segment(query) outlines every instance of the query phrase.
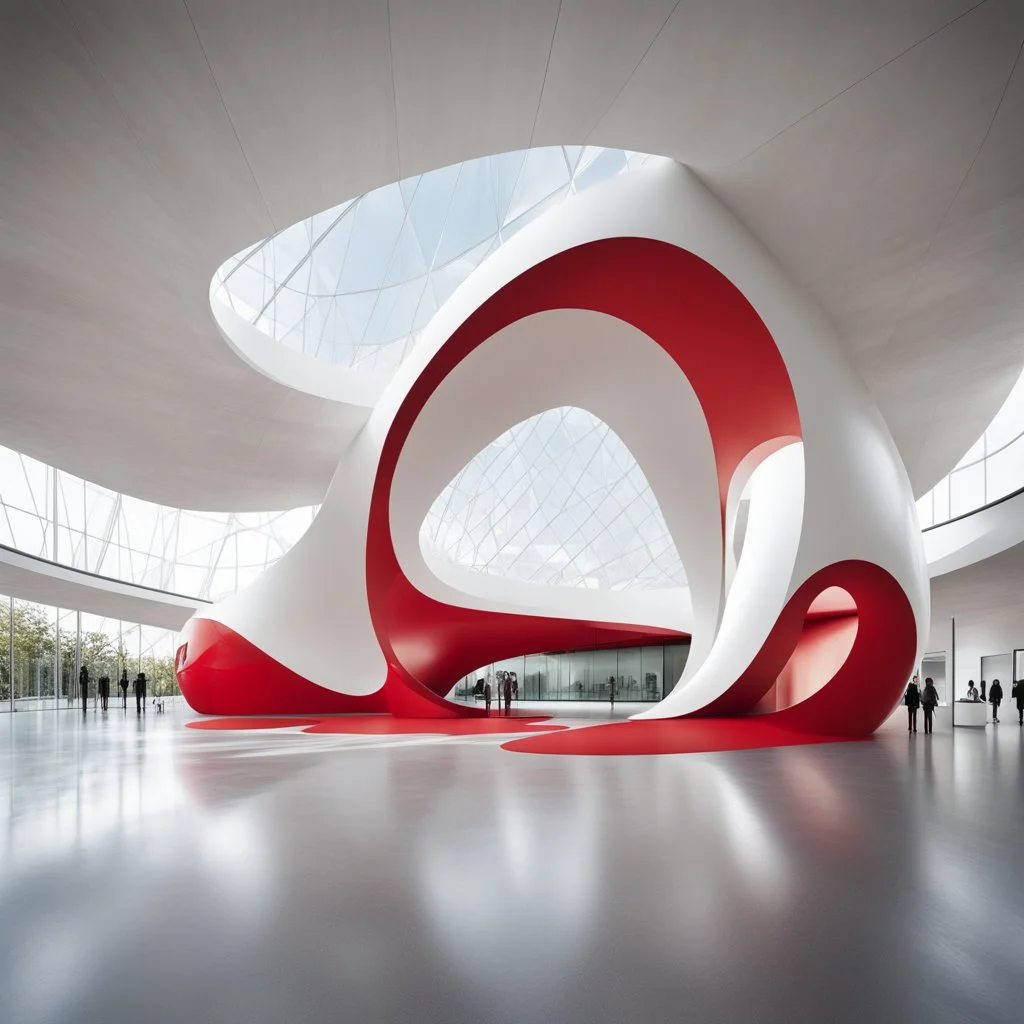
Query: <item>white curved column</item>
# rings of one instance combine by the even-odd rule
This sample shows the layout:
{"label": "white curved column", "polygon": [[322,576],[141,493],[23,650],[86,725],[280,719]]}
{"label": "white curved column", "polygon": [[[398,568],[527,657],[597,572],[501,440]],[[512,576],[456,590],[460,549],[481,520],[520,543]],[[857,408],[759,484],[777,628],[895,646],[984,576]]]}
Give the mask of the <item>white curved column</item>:
{"label": "white curved column", "polygon": [[[484,263],[435,316],[422,342],[384,390],[366,423],[347,448],[317,521],[299,544],[253,587],[206,614],[218,618],[299,674],[346,693],[368,693],[380,686],[384,667],[367,611],[364,545],[370,494],[384,440],[420,375],[462,322],[504,285],[549,256],[596,239],[635,236],[665,241],[694,253],[725,275],[749,300],[775,340],[790,375],[801,420],[804,490],[788,492],[785,517],[769,500],[753,508],[747,538],[775,537],[784,548],[771,557],[756,542],[745,570],[742,559],[728,593],[738,611],[722,613],[727,578],[717,481],[711,481],[691,402],[680,396],[655,409],[622,397],[631,388],[670,386],[635,336],[627,348],[637,359],[623,366],[614,353],[630,333],[585,322],[569,310],[527,318],[481,345],[437,387],[450,401],[432,400],[424,407],[399,460],[392,492],[392,538],[402,567],[417,588],[452,603],[519,611],[527,599],[534,614],[565,615],[572,597],[527,597],[511,588],[463,587],[430,571],[418,546],[419,523],[436,494],[476,451],[504,429],[546,405],[579,404],[609,422],[637,457],[656,494],[691,581],[694,652],[681,686],[649,716],[672,715],[696,705],[752,656],[770,607],[779,608],[812,574],[837,561],[862,558],[893,575],[911,602],[921,644],[928,628],[928,596],[920,536],[907,477],[884,423],[838,345],[833,329],[769,255],[692,174],[679,167],[659,167],[629,175],[575,198],[525,230]],[[501,386],[514,397],[490,419],[478,402],[479,432],[459,410],[454,397]],[[765,461],[766,474],[792,472],[796,449],[784,449]],[[706,658],[719,666],[714,679],[683,695],[697,680]],[[680,483],[679,465],[693,473],[693,496]],[[749,590],[770,587],[765,603],[750,603]],[[595,351],[620,373],[601,372]],[[719,644],[744,654],[719,655]],[[670,385],[683,397],[686,388],[678,381]],[[637,621],[620,606],[621,621]]]}

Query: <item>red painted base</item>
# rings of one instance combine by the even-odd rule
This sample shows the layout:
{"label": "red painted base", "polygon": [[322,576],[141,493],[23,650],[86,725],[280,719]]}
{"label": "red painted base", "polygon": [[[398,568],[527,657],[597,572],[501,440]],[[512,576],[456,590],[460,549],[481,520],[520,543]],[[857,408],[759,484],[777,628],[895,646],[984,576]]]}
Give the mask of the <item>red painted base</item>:
{"label": "red painted base", "polygon": [[350,696],[320,686],[290,670],[230,628],[212,619],[192,618],[183,627],[175,660],[176,673],[181,691],[190,707],[202,714],[227,715],[310,715],[383,712],[389,709],[383,688],[368,696]]}
{"label": "red painted base", "polygon": [[192,729],[217,731],[228,730],[263,730],[316,726],[320,720],[316,718],[237,717],[235,718],[211,718],[186,723],[187,727]]}
{"label": "red painted base", "polygon": [[850,737],[839,737],[784,730],[753,717],[724,719],[677,719],[615,723],[569,730],[554,735],[525,737],[501,744],[504,749],[524,753],[601,756],[637,756],[728,751],[856,741]]}
{"label": "red painted base", "polygon": [[316,719],[300,718],[219,718],[185,723],[188,728],[203,730],[276,729],[301,726],[304,733],[315,734],[380,735],[476,735],[558,731],[566,730],[566,726],[539,724],[549,721],[549,716],[523,715],[514,714],[507,716],[494,714],[488,717],[460,718],[397,718],[390,715],[363,715],[328,717]]}

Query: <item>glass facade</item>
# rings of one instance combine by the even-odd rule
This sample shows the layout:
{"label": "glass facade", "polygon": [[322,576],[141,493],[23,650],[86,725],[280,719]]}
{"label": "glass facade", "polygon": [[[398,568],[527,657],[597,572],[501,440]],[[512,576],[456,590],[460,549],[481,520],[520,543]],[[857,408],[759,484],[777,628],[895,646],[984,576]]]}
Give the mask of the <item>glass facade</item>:
{"label": "glass facade", "polygon": [[502,672],[514,673],[518,686],[518,699],[534,701],[609,701],[610,680],[614,678],[616,701],[657,702],[667,695],[681,676],[690,648],[689,640],[671,644],[582,650],[568,652],[520,656],[491,663],[462,678],[448,695],[451,699],[468,700],[481,699],[481,680],[491,684],[494,701],[498,700],[497,679]]}
{"label": "glass facade", "polygon": [[177,632],[34,603],[0,595],[0,713],[13,711],[80,708],[79,667],[85,665],[89,675],[87,706],[92,710],[99,703],[98,681],[102,675],[110,676],[110,707],[122,700],[116,683],[125,668],[131,682],[140,670],[147,676],[147,699],[179,695],[173,667],[178,638]]}
{"label": "glass facade", "polygon": [[414,347],[424,327],[453,291],[493,252],[540,215],[576,193],[649,162],[666,159],[628,151],[597,147],[553,146],[510,152],[466,161],[392,183],[299,222],[233,256],[215,273],[212,295],[267,336],[307,356],[366,371],[393,372]]}
{"label": "glass facade", "polygon": [[214,601],[251,582],[293,545],[309,527],[319,506],[264,513],[226,513],[194,512],[143,501],[85,481],[12,450],[0,446],[0,544],[37,557],[126,582]]}
{"label": "glass facade", "polygon": [[1022,375],[984,433],[948,475],[917,502],[920,525],[926,529],[974,511],[1010,495],[1024,487],[1024,373]]}
{"label": "glass facade", "polygon": [[628,448],[611,428],[591,413],[573,406],[545,411],[514,426],[477,454],[434,501],[421,528],[421,542],[457,565],[495,576],[543,584],[620,590],[683,587],[686,583],[682,564],[650,485]]}

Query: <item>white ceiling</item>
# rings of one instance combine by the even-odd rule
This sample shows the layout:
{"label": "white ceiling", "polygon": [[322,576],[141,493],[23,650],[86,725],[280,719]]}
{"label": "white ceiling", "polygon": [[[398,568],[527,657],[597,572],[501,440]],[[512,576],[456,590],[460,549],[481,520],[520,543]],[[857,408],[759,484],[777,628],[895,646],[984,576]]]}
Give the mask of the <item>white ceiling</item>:
{"label": "white ceiling", "polygon": [[209,311],[209,278],[227,255],[306,215],[411,173],[492,152],[552,143],[589,143],[667,154],[692,165],[826,308],[887,416],[919,492],[952,466],[997,409],[1024,361],[1024,67],[1010,79],[1024,39],[1024,5],[1018,1],[832,0],[523,0],[512,5],[498,0],[186,0],[15,0],[0,9],[0,419],[0,443],[132,495],[195,509],[268,509],[318,501],[362,412],[277,385],[243,363],[219,337]]}

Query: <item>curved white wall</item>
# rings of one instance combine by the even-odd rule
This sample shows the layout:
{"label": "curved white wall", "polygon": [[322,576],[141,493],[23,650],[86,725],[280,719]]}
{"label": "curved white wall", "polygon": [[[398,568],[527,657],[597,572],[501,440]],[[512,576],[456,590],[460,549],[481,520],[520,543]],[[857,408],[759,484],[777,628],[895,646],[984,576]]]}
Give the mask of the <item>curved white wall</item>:
{"label": "curved white wall", "polygon": [[[730,279],[755,307],[777,344],[791,376],[802,424],[803,442],[768,457],[788,491],[789,519],[776,503],[757,501],[750,511],[785,541],[789,554],[767,554],[770,544],[749,545],[751,571],[738,567],[728,601],[743,603],[759,624],[775,620],[790,595],[814,572],[838,560],[865,559],[891,572],[910,598],[922,645],[928,626],[927,576],[909,482],[887,429],[824,317],[791,283],[776,262],[690,172],[676,165],[633,173],[575,198],[519,234],[479,268],[438,312],[419,346],[402,365],[344,454],[320,514],[303,540],[250,589],[202,614],[222,621],[291,669],[323,685],[349,693],[370,693],[382,684],[384,667],[366,606],[364,543],[370,495],[380,451],[393,419],[425,365],[463,320],[506,283],[550,255],[600,237],[641,236],[670,242],[700,256]],[[473,352],[442,384],[415,425],[396,472],[392,498],[392,533],[401,564],[416,586],[451,603],[520,610],[542,615],[565,614],[575,601],[590,600],[619,621],[637,622],[640,605],[624,599],[580,598],[560,588],[540,588],[532,594],[496,581],[474,583],[431,572],[418,545],[419,525],[433,498],[468,458],[509,425],[550,405],[577,404],[606,419],[633,451],[654,489],[690,579],[694,649],[681,687],[649,714],[666,715],[692,710],[687,692],[712,692],[733,682],[736,665],[708,660],[704,677],[698,678],[722,621],[725,577],[721,522],[706,424],[681,373],[661,373],[657,346],[609,318],[557,310],[516,323]],[[624,378],[636,388],[663,388],[671,414],[622,397]],[[509,407],[484,408],[497,379],[509,394]],[[766,572],[786,582],[770,591],[760,586]],[[747,622],[749,652],[762,628]],[[799,499],[797,462],[803,469],[803,501]],[[752,521],[748,529],[758,536],[763,526]]]}

